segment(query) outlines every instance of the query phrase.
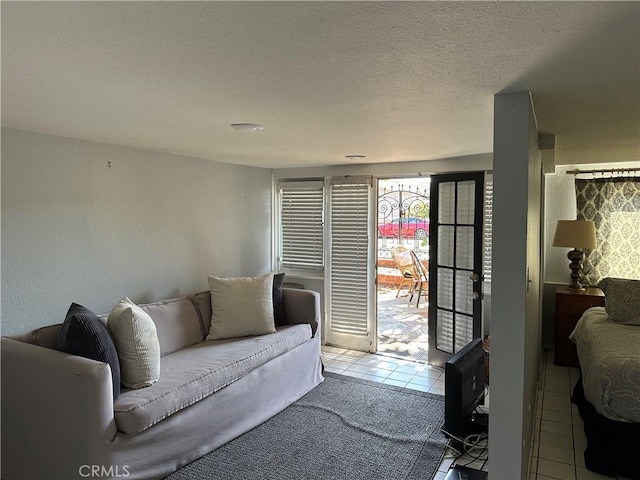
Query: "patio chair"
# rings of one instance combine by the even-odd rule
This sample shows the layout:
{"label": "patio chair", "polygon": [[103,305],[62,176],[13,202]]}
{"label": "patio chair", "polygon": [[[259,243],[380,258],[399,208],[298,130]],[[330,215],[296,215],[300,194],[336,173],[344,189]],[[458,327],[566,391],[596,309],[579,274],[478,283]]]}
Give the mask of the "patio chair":
{"label": "patio chair", "polygon": [[425,299],[428,295],[428,283],[429,279],[427,270],[419,258],[415,251],[411,250],[410,251],[413,263],[414,279],[414,283],[413,287],[410,291],[411,295],[409,300],[410,304],[413,298],[417,288],[418,292],[418,296],[416,304],[416,308],[419,308],[420,298],[424,293]]}
{"label": "patio chair", "polygon": [[401,281],[397,291],[396,298],[398,297],[403,285],[408,284],[410,287],[408,294],[412,294],[416,284],[414,280],[415,276],[415,268],[413,259],[411,253],[413,251],[401,245],[391,248],[391,255],[397,267],[401,274]]}

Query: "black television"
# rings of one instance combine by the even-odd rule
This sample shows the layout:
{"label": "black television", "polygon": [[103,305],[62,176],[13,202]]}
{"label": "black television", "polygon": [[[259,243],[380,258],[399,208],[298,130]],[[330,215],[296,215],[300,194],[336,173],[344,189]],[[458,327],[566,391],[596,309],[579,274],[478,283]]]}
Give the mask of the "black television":
{"label": "black television", "polygon": [[475,408],[484,400],[485,382],[485,375],[484,352],[482,340],[478,338],[471,342],[458,352],[445,363],[445,422],[443,428],[445,433],[459,438],[463,438],[472,433],[477,433],[486,428],[486,422],[479,422],[473,415]]}

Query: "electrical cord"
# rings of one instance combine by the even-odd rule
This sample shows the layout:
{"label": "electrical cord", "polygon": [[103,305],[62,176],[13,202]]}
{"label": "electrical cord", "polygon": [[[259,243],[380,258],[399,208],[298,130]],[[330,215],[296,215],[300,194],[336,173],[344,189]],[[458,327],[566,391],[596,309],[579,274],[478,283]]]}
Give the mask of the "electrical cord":
{"label": "electrical cord", "polygon": [[[447,431],[443,428],[441,428],[441,432],[451,439],[456,441],[463,445],[463,447],[469,447],[469,450],[475,449],[481,441],[485,441],[488,445],[488,435],[485,433],[471,434],[466,437],[462,438],[455,435]],[[473,443],[471,443],[472,438],[477,440]],[[487,445],[481,448],[486,448]]]}
{"label": "electrical cord", "polygon": [[[441,431],[447,438],[448,447],[456,454],[452,464],[463,466],[468,466],[476,461],[483,462],[482,467],[483,469],[489,457],[488,433],[481,433],[471,434],[463,438],[453,434],[441,427]],[[489,408],[484,408],[479,404],[474,407],[474,413],[480,415],[489,415]],[[483,394],[485,397],[489,395],[489,385],[485,385]],[[463,464],[457,462],[466,455],[469,460]],[[460,450],[455,447],[461,447]]]}
{"label": "electrical cord", "polygon": [[[463,438],[459,437],[448,432],[442,428],[441,430],[449,439],[449,446],[457,455],[452,463],[456,464],[465,454],[472,459],[470,461],[460,466],[467,466],[476,461],[481,461],[486,462],[488,458],[488,434],[484,433],[474,434],[469,435]],[[451,440],[457,441],[462,447],[462,452],[451,445]],[[477,449],[480,451],[476,453]]]}
{"label": "electrical cord", "polygon": [[[489,413],[489,409],[479,404],[477,404],[474,409],[474,412],[477,413],[483,414],[487,414]],[[485,384],[484,389],[484,391],[482,395],[483,398],[487,398],[489,395],[490,390],[489,385]]]}
{"label": "electrical cord", "polygon": [[[465,452],[463,455],[460,455],[453,461],[458,465],[467,467],[475,462],[482,462],[482,468],[488,459],[488,439],[486,434],[479,434],[476,441],[474,443],[469,439],[475,437],[471,435],[465,438],[465,445],[472,445],[468,448],[464,448]],[[459,461],[465,455],[470,459],[465,463],[460,463]]]}
{"label": "electrical cord", "polygon": [[[473,457],[479,457],[475,459],[479,459],[487,450],[488,446],[488,435],[484,434],[473,434],[465,437],[463,444],[464,449],[466,454]],[[475,454],[473,453],[479,449],[479,453]]]}

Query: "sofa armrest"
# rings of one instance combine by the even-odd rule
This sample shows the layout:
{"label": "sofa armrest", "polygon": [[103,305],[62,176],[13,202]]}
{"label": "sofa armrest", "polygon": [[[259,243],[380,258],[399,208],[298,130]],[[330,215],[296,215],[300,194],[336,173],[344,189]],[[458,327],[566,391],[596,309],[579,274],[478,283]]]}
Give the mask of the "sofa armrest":
{"label": "sofa armrest", "polygon": [[2,404],[2,476],[7,479],[20,478],[78,478],[80,466],[105,463],[104,453],[117,432],[113,412],[112,379],[109,365],[89,359],[3,337],[1,341]]}
{"label": "sofa armrest", "polygon": [[321,312],[320,307],[320,297],[319,293],[309,290],[283,288],[284,302],[287,321],[290,324],[301,324],[308,323],[311,327],[313,336],[320,335]]}

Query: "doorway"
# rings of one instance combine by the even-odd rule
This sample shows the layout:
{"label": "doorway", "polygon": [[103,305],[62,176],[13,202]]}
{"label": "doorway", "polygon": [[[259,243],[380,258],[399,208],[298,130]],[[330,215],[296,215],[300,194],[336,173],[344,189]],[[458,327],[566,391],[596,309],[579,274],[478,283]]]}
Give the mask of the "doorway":
{"label": "doorway", "polygon": [[376,290],[377,310],[377,352],[386,355],[426,363],[428,359],[428,290],[430,191],[430,177],[425,177],[379,179],[377,197],[377,286]]}

